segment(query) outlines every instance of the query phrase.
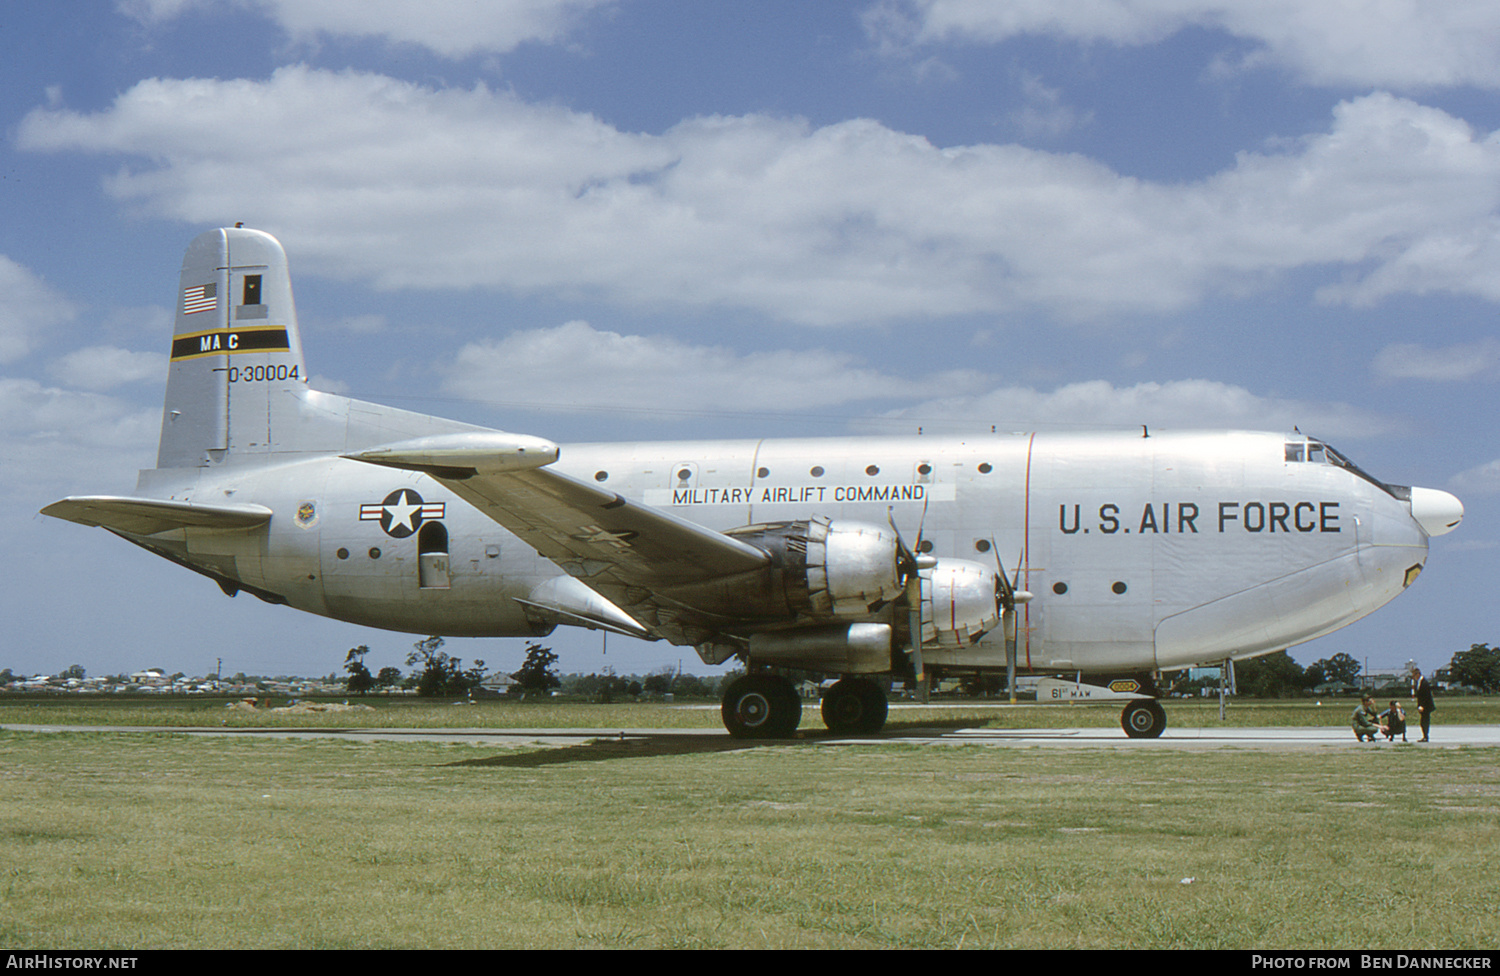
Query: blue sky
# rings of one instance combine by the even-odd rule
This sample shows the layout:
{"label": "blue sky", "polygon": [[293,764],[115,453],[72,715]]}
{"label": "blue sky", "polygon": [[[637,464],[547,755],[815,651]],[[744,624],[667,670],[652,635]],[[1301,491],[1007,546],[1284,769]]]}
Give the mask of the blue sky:
{"label": "blue sky", "polygon": [[[32,514],[64,494],[130,491],[137,470],[153,463],[176,274],[184,245],[202,230],[239,221],[277,234],[290,256],[309,367],[323,389],[564,441],[1105,426],[1292,428],[1325,437],[1382,479],[1455,491],[1469,509],[1462,529],[1438,540],[1421,583],[1373,618],[1292,652],[1304,664],[1343,650],[1375,666],[1444,665],[1455,651],[1498,639],[1492,602],[1500,464],[1493,405],[1500,368],[1500,8],[1481,2],[1246,0],[869,0],[719,4],[664,0],[366,0],[104,0],[59,4],[13,1],[0,8],[0,487],[6,503],[3,666],[34,674],[80,663],[93,675],[153,664],[184,671],[335,672],[350,645],[371,645],[371,663],[400,665],[414,638],[356,628],[241,599],[109,536]],[[565,669],[646,671],[696,657],[676,648],[558,633]],[[524,657],[520,641],[451,641],[453,653],[511,671]]]}

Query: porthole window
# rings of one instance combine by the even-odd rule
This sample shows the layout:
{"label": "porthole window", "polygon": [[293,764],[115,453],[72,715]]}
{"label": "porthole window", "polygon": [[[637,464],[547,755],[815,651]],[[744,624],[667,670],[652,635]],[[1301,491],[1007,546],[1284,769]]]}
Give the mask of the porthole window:
{"label": "porthole window", "polygon": [[824,468],[820,466],[815,466],[810,469],[810,474],[812,477],[819,478],[823,476],[825,472]]}
{"label": "porthole window", "polygon": [[925,476],[931,474],[932,469],[930,465],[931,464],[923,463],[918,465],[917,471],[921,475]]}
{"label": "porthole window", "polygon": [[981,539],[974,542],[974,547],[977,552],[984,553],[990,551],[991,545],[989,541],[985,539]]}
{"label": "porthole window", "polygon": [[916,547],[916,551],[919,553],[929,553],[933,551],[934,546],[931,540],[921,540]]}
{"label": "porthole window", "polygon": [[880,470],[878,466],[871,464],[865,469],[865,473],[869,476],[874,476],[878,475]]}
{"label": "porthole window", "polygon": [[350,554],[348,548],[339,548],[336,552],[337,559],[344,560],[348,559]]}
{"label": "porthole window", "polygon": [[609,476],[607,471],[600,470],[595,473],[594,477],[597,482],[603,482],[607,480]]}
{"label": "porthole window", "polygon": [[678,471],[677,474],[679,481],[686,482],[690,480],[692,476],[691,470],[684,468]]}
{"label": "porthole window", "polygon": [[765,467],[759,467],[756,474],[757,478],[763,479],[769,476],[769,469]]}
{"label": "porthole window", "polygon": [[983,462],[978,465],[977,470],[982,474],[989,474],[992,470],[992,466],[987,462]]}
{"label": "porthole window", "polygon": [[369,558],[374,559],[379,559],[381,555],[381,550],[377,547],[373,547],[368,550]]}
{"label": "porthole window", "polygon": [[1058,595],[1065,595],[1068,591],[1068,587],[1067,583],[1059,581],[1054,584],[1052,588],[1053,592]]}
{"label": "porthole window", "polygon": [[1112,586],[1112,591],[1118,595],[1122,595],[1127,592],[1128,587],[1126,583],[1122,581],[1116,581]]}

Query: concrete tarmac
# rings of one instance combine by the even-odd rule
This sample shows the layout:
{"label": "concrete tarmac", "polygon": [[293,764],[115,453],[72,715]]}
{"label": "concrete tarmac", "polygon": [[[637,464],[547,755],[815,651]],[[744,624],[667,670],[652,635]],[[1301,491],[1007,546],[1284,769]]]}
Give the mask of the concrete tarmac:
{"label": "concrete tarmac", "polygon": [[1408,742],[1359,743],[1345,727],[1217,728],[1168,728],[1159,739],[1130,739],[1119,728],[997,729],[898,729],[871,735],[843,736],[830,733],[814,719],[792,740],[733,740],[725,731],[688,729],[494,729],[490,728],[426,729],[162,727],[2,724],[1,729],[24,732],[173,733],[206,737],[249,736],[290,739],[337,738],[352,741],[424,741],[507,747],[530,746],[562,747],[593,742],[671,743],[675,752],[693,752],[695,744],[710,752],[762,743],[823,745],[884,744],[896,743],[934,746],[975,745],[995,747],[1201,750],[1221,748],[1281,751],[1314,748],[1381,750],[1500,746],[1500,725],[1434,725],[1430,744],[1419,743],[1420,732],[1408,733]]}

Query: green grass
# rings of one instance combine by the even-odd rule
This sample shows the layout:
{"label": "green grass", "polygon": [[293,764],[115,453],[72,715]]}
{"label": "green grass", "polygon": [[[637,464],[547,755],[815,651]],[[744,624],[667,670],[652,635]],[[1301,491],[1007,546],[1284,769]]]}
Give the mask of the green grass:
{"label": "green grass", "polygon": [[[656,702],[601,704],[559,701],[527,702],[487,699],[474,704],[385,697],[339,699],[371,706],[371,711],[289,714],[263,709],[252,712],[229,709],[225,699],[194,697],[120,699],[115,696],[0,696],[0,724],[114,725],[163,727],[486,728],[682,728],[723,729],[716,703],[703,702],[694,707]],[[895,708],[891,711],[890,728],[960,724],[994,728],[1118,728],[1120,705],[1026,705],[1012,708],[952,701],[930,709]],[[1266,701],[1232,699],[1221,722],[1217,700],[1164,700],[1170,728],[1298,726],[1346,727],[1356,701],[1350,699]],[[1438,724],[1494,724],[1500,721],[1500,700],[1489,698],[1439,699]],[[822,730],[816,703],[807,704],[801,728],[811,731]],[[1409,708],[1409,723],[1415,728],[1415,708]]]}
{"label": "green grass", "polygon": [[11,948],[684,947],[737,948],[1496,948],[1500,893],[1492,868],[1500,854],[1500,750],[1480,749],[1144,751],[829,745],[810,739],[774,744],[681,745],[638,739],[550,750],[334,740],[206,739],[164,734],[0,733],[0,946]]}

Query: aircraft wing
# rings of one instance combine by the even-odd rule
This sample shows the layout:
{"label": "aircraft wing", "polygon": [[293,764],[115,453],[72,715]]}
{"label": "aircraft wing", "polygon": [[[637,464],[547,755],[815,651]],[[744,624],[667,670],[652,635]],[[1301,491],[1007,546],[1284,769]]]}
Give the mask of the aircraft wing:
{"label": "aircraft wing", "polygon": [[259,504],[202,504],[183,501],[112,496],[72,496],[51,504],[41,510],[42,514],[90,526],[101,527],[134,535],[150,535],[170,530],[189,527],[230,530],[254,528],[269,521],[273,513],[271,509]]}
{"label": "aircraft wing", "polygon": [[667,591],[764,569],[770,562],[769,554],[756,547],[548,467],[557,456],[557,447],[539,439],[503,434],[438,435],[346,455],[365,462],[428,473],[572,575],[621,606],[660,636],[681,637],[676,605]]}

